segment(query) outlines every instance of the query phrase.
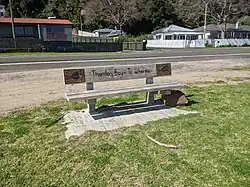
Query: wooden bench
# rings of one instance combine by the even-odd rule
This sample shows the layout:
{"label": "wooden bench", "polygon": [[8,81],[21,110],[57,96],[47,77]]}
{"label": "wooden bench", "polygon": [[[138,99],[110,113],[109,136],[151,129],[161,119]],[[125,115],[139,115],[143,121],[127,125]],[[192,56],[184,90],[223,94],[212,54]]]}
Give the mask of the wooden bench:
{"label": "wooden bench", "polygon": [[[86,83],[86,91],[78,93],[66,93],[65,96],[68,101],[79,101],[83,100],[87,101],[88,107],[90,113],[94,113],[96,110],[96,99],[104,97],[116,96],[120,95],[137,93],[138,92],[147,92],[147,100],[148,104],[154,104],[154,94],[158,92],[162,94],[166,94],[173,89],[177,89],[186,88],[186,85],[181,83],[176,82],[160,83],[154,84],[154,77],[167,76],[171,76],[171,66],[170,62],[165,64],[155,64],[133,65],[127,65],[107,66],[91,67],[87,67],[83,69],[64,69],[64,81],[66,85],[70,84],[74,85],[75,84]],[[95,90],[94,87],[94,83],[96,82],[117,81],[121,81],[122,85],[122,80],[139,79],[142,78],[146,78],[146,84],[141,86],[135,86],[119,88],[115,89]]]}

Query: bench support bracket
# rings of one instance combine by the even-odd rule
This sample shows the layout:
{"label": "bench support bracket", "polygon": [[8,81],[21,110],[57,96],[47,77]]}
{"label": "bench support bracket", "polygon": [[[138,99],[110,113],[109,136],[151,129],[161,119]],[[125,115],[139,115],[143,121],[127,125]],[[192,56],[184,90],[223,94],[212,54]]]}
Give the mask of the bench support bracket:
{"label": "bench support bracket", "polygon": [[[154,104],[154,92],[147,92],[147,95],[146,98],[147,96],[146,100],[147,98],[147,103],[151,105]],[[153,77],[149,77],[151,78],[146,78],[146,84],[153,84]]]}
{"label": "bench support bracket", "polygon": [[[96,99],[91,99],[87,101],[88,105],[89,114],[90,113],[95,113],[96,111]],[[86,83],[86,90],[94,90],[94,86],[93,82],[91,83]]]}
{"label": "bench support bracket", "polygon": [[88,105],[88,109],[89,113],[95,113],[96,111],[96,99],[92,99],[87,101]]}

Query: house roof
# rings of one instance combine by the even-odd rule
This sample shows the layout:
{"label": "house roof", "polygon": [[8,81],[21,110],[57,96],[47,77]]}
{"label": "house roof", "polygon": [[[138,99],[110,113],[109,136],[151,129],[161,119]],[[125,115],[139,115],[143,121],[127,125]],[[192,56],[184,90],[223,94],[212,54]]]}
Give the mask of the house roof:
{"label": "house roof", "polygon": [[79,29],[78,34],[74,34],[76,35],[83,36],[96,37],[97,37],[97,34],[89,32],[84,31],[80,31]]}
{"label": "house roof", "polygon": [[[19,24],[37,24],[54,25],[73,25],[69,20],[61,19],[42,19],[26,18],[14,18],[14,23]],[[0,18],[0,23],[4,23],[11,24],[12,22],[11,23],[11,18]]]}
{"label": "house roof", "polygon": [[95,32],[108,32],[110,33],[116,30],[112,29],[109,29],[105,28],[103,29],[99,29],[92,31]]}
{"label": "house roof", "polygon": [[[236,24],[227,23],[227,30],[237,30],[246,31],[250,31],[250,26],[246,25],[239,25],[239,29],[236,29]],[[223,24],[218,24],[220,25],[214,24],[209,24],[208,26],[207,24],[206,30],[209,31],[220,31],[226,26]],[[202,31],[204,30],[204,26],[194,29],[194,31]]]}
{"label": "house roof", "polygon": [[[108,37],[112,37],[119,36],[121,34],[121,30],[108,29],[104,28],[106,29],[99,29],[92,32],[94,33],[98,33],[96,32],[101,33],[102,33],[102,36]],[[122,32],[123,36],[125,33],[126,32]]]}
{"label": "house roof", "polygon": [[[113,31],[106,36],[111,37],[112,37],[121,35],[121,30],[115,30]],[[123,32],[122,32],[123,35],[125,33]]]}
{"label": "house roof", "polygon": [[190,32],[194,30],[182,27],[175,25],[171,25],[168,27],[164,28],[154,31],[153,34],[161,33],[174,32]]}

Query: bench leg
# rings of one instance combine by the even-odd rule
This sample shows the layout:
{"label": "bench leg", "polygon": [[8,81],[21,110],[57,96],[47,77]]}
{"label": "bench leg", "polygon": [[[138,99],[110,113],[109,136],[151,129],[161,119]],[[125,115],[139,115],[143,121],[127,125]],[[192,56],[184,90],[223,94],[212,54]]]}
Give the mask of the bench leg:
{"label": "bench leg", "polygon": [[95,113],[96,111],[96,99],[92,99],[87,101],[88,105],[88,109],[89,113]]}
{"label": "bench leg", "polygon": [[[147,102],[147,103],[151,105],[152,104],[154,104],[154,92],[147,92],[146,98]],[[149,77],[147,78],[146,79],[146,84],[153,84],[154,80],[153,82],[153,77]]]}
{"label": "bench leg", "polygon": [[[91,99],[87,101],[88,105],[88,109],[89,113],[95,113],[96,111],[96,99]],[[89,82],[91,83],[86,83],[86,90],[94,90],[94,86],[93,82]]]}
{"label": "bench leg", "polygon": [[150,104],[154,104],[154,92],[148,92],[147,95],[147,103]]}

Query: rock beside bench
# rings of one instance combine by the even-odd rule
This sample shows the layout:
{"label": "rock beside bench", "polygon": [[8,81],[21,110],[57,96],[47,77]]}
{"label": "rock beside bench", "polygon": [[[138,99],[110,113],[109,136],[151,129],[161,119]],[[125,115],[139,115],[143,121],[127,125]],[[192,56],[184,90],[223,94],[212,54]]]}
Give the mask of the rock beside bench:
{"label": "rock beside bench", "polygon": [[178,90],[171,90],[171,93],[168,95],[163,95],[162,98],[163,99],[166,106],[170,106],[174,107],[175,106],[179,106],[188,104],[188,100],[184,93]]}

